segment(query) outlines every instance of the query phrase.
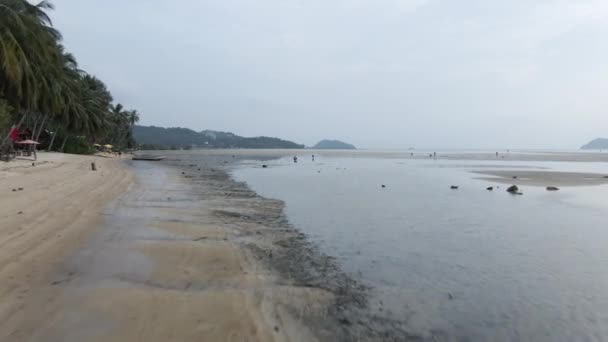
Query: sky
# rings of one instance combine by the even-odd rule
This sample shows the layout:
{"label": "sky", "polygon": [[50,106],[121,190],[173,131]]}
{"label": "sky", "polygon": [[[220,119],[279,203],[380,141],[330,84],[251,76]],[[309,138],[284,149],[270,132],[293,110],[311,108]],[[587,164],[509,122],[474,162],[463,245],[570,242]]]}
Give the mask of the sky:
{"label": "sky", "polygon": [[309,145],[326,138],[340,139],[364,148],[537,148],[566,149],[577,148],[591,139],[608,134],[608,0],[172,0],[55,0],[54,25],[63,33],[65,46],[79,59],[80,67],[102,79],[120,103],[140,111],[143,125],[228,131],[245,136],[276,136]]}

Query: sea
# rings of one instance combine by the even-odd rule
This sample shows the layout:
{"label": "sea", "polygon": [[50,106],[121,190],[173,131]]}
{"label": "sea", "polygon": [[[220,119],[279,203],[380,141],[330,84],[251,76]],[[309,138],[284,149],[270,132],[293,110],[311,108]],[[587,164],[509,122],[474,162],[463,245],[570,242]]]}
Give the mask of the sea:
{"label": "sea", "polygon": [[[371,289],[371,308],[379,316],[404,322],[411,333],[431,340],[464,341],[608,341],[608,186],[561,187],[559,192],[547,192],[544,187],[522,186],[522,197],[506,193],[504,184],[482,179],[473,170],[540,170],[608,173],[608,163],[579,162],[455,160],[386,157],[369,153],[363,155],[320,155],[300,154],[297,164],[289,156],[268,161],[244,160],[231,172],[236,180],[245,182],[259,195],[284,201],[286,214],[291,224],[304,233],[325,253],[336,258],[344,271]],[[491,191],[485,189],[490,186],[498,187]]]}

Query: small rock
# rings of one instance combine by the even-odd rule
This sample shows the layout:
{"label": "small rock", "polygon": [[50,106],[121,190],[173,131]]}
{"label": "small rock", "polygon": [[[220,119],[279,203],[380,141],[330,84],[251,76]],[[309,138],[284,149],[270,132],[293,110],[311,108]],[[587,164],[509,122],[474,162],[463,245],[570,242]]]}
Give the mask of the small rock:
{"label": "small rock", "polygon": [[386,185],[382,184],[384,185],[381,185],[382,188],[386,188]]}
{"label": "small rock", "polygon": [[453,185],[449,188],[453,190],[459,189],[459,187],[455,185]]}
{"label": "small rock", "polygon": [[278,326],[274,326],[274,330],[275,332],[279,332],[279,327]]}
{"label": "small rock", "polygon": [[453,301],[454,297],[452,293],[448,293],[448,297],[451,301],[452,299]]}
{"label": "small rock", "polygon": [[340,318],[338,321],[340,324],[349,326],[352,325],[352,322],[346,318]]}
{"label": "small rock", "polygon": [[12,192],[16,192],[18,190],[16,189],[12,189]]}
{"label": "small rock", "polygon": [[263,168],[267,168],[268,166],[265,164],[262,165]]}
{"label": "small rock", "polygon": [[185,172],[181,172],[182,175],[185,175]]}
{"label": "small rock", "polygon": [[493,187],[489,187],[487,188],[486,189],[486,190],[491,191],[493,191],[494,188]]}
{"label": "small rock", "polygon": [[18,190],[18,191],[22,191],[25,189],[23,187],[19,187]]}
{"label": "small rock", "polygon": [[20,215],[23,214],[23,211],[20,211],[16,214]]}
{"label": "small rock", "polygon": [[560,189],[558,187],[550,186],[545,189],[548,191],[559,191]]}
{"label": "small rock", "polygon": [[516,179],[518,178],[518,176],[514,176],[511,178]]}
{"label": "small rock", "polygon": [[509,187],[506,191],[510,193],[515,193],[519,192],[519,188],[515,185],[513,185]]}

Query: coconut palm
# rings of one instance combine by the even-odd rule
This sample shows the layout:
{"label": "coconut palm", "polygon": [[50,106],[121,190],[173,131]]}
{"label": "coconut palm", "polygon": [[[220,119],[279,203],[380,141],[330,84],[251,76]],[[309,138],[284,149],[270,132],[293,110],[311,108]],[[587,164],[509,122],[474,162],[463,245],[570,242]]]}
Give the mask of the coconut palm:
{"label": "coconut palm", "polygon": [[0,0],[0,99],[11,109],[12,119],[21,123],[26,121],[28,127],[33,128],[34,134],[38,137],[48,124],[55,132],[62,131],[65,137],[72,135],[87,136],[91,141],[100,137],[109,137],[120,144],[131,131],[133,126],[139,119],[139,114],[135,111],[125,111],[121,104],[111,105],[113,98],[103,82],[79,69],[75,57],[65,50],[61,42],[61,35],[53,26],[47,12],[53,9],[53,5],[47,0],[32,5],[26,0]]}

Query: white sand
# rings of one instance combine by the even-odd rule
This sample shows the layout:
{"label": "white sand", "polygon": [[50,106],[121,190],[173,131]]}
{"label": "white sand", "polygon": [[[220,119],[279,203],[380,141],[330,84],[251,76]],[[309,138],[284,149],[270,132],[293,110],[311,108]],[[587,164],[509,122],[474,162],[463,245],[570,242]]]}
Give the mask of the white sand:
{"label": "white sand", "polygon": [[[16,341],[24,339],[17,336],[27,329],[35,329],[36,322],[34,318],[52,310],[58,290],[49,281],[66,256],[74,252],[91,233],[99,221],[102,208],[110,200],[128,188],[133,178],[118,158],[110,158],[49,153],[39,153],[37,162],[32,166],[32,160],[20,160],[7,163],[0,161],[0,341]],[[96,163],[98,171],[91,171],[91,161]]]}

